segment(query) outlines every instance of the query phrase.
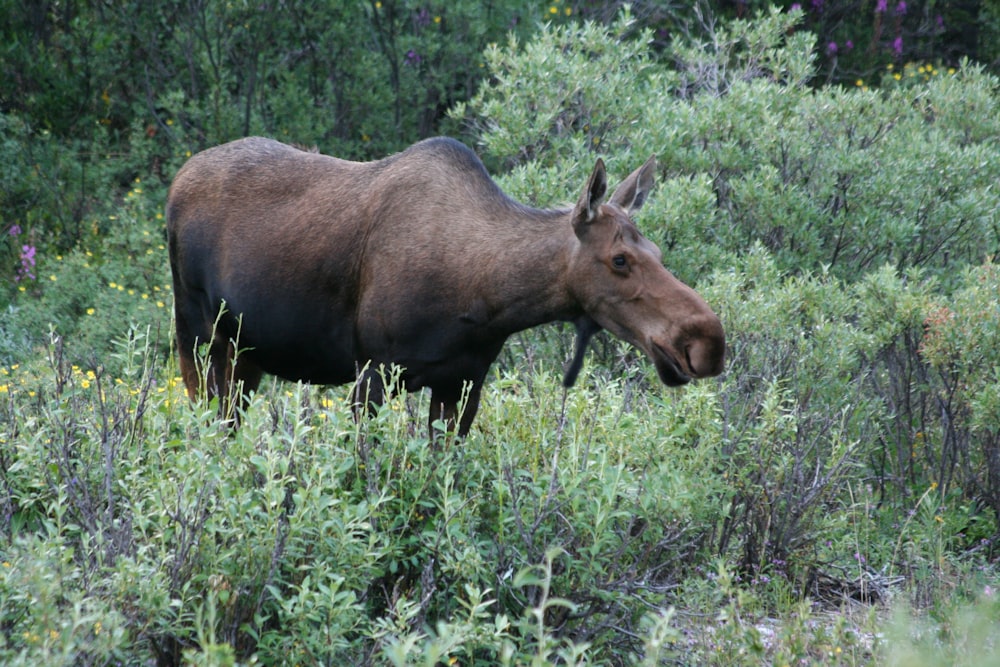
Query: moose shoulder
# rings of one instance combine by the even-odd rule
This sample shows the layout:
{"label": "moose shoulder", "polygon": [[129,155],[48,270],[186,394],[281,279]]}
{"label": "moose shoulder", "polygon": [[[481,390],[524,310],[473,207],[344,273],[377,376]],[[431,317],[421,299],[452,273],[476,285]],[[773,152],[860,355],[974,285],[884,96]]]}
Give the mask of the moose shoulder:
{"label": "moose shoulder", "polygon": [[[496,186],[472,150],[447,138],[428,139],[381,161],[357,163],[305,151],[268,139],[250,137],[207,150],[192,157],[177,174],[170,190],[166,211],[181,373],[192,400],[203,386],[229,410],[229,392],[256,390],[263,373],[321,384],[339,384],[357,379],[356,400],[378,404],[384,397],[378,367],[397,363],[407,388],[431,388],[431,422],[441,417],[466,434],[477,411],[482,382],[509,335],[552,320],[573,321],[578,331],[576,355],[566,375],[567,386],[575,379],[588,338],[602,328],[641,349],[651,360],[664,384],[677,385],[722,372],[725,344],[722,324],[703,299],[663,267],[659,248],[641,235],[629,216],[641,206],[654,182],[655,162],[652,158],[627,177],[604,204],[607,185],[604,163],[598,160],[574,208],[539,211],[510,199]],[[195,347],[208,342],[208,368],[200,368]],[[464,413],[458,414],[465,384],[469,386]]]}

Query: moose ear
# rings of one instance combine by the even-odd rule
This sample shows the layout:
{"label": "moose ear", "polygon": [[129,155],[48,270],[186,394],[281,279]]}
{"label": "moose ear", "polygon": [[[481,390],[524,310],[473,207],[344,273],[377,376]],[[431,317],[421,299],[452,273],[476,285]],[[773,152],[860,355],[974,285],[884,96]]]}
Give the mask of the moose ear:
{"label": "moose ear", "polygon": [[603,160],[598,158],[589,180],[574,209],[572,219],[577,235],[581,235],[586,228],[596,217],[598,208],[607,192],[607,179],[605,166]]}
{"label": "moose ear", "polygon": [[619,185],[610,199],[610,203],[616,204],[623,209],[630,215],[639,209],[643,205],[654,185],[657,162],[655,156],[651,156],[642,166],[633,172]]}

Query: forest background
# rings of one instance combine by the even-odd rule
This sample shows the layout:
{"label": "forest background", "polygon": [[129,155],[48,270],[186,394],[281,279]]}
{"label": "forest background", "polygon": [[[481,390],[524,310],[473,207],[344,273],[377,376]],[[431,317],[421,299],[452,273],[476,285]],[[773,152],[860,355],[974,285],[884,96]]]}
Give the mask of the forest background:
{"label": "forest background", "polygon": [[[0,662],[7,664],[996,664],[1000,658],[998,574],[1000,495],[1000,208],[1000,2],[580,2],[0,1]],[[726,374],[679,391],[663,389],[635,350],[601,337],[576,388],[563,393],[558,378],[570,351],[570,331],[551,326],[512,338],[488,382],[482,413],[469,439],[435,450],[420,431],[423,396],[402,393],[368,424],[352,420],[345,390],[267,383],[235,437],[184,398],[171,348],[171,299],[162,212],[170,177],[196,151],[249,134],[263,134],[351,159],[381,158],[425,136],[448,133],[473,146],[510,195],[538,207],[572,202],[598,155],[618,178],[655,153],[661,182],[637,221],[677,275],[700,291],[724,319],[731,350]]]}

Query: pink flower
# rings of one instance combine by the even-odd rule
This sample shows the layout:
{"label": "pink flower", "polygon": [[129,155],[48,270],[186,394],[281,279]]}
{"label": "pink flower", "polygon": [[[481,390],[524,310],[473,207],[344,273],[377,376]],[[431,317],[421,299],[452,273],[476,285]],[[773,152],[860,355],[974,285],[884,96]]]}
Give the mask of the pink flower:
{"label": "pink flower", "polygon": [[26,278],[31,280],[35,280],[34,269],[36,262],[35,258],[36,248],[30,245],[23,245],[20,254],[21,267],[18,268],[17,273],[14,279],[16,283]]}

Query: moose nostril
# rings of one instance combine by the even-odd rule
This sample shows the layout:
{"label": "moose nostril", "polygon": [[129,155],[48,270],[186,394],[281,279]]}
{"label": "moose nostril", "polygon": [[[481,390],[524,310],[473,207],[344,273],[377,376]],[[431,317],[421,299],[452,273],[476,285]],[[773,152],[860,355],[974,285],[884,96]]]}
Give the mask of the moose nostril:
{"label": "moose nostril", "polygon": [[725,345],[723,339],[713,339],[694,341],[685,348],[686,360],[692,374],[697,377],[708,377],[720,374],[724,368],[724,355]]}

